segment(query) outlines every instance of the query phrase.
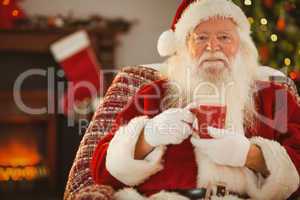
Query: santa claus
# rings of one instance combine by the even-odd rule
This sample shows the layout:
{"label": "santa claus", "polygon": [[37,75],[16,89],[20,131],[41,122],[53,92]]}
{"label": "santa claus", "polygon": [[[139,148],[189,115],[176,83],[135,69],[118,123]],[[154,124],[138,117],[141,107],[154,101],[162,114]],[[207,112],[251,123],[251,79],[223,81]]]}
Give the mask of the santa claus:
{"label": "santa claus", "polygon": [[[120,200],[161,199],[249,199],[267,200],[286,199],[296,194],[299,187],[300,159],[300,108],[299,99],[285,87],[270,81],[262,81],[256,72],[259,66],[257,50],[250,36],[250,25],[245,15],[239,7],[227,0],[185,0],[178,9],[171,29],[162,34],[158,42],[158,51],[163,56],[169,56],[161,69],[164,78],[142,87],[121,113],[117,117],[117,123],[113,131],[100,141],[93,155],[91,166],[92,175],[96,183],[113,186],[117,191],[114,198]],[[218,103],[226,107],[226,117],[223,128],[207,127],[209,138],[200,136],[195,130],[201,126],[191,109],[200,105],[209,105]]]}

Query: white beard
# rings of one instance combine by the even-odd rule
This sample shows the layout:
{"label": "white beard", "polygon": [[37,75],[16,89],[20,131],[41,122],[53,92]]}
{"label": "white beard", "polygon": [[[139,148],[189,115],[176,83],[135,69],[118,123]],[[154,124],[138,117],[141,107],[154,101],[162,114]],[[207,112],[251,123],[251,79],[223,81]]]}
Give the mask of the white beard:
{"label": "white beard", "polygon": [[[254,124],[255,105],[253,97],[255,74],[256,67],[258,66],[255,56],[250,56],[240,50],[233,61],[229,64],[228,68],[219,66],[217,70],[207,70],[199,68],[197,64],[185,53],[183,52],[168,59],[166,67],[163,71],[170,80],[171,81],[169,89],[166,93],[165,98],[166,102],[164,102],[166,107],[173,107],[171,106],[183,107],[194,101],[200,104],[220,104],[225,105],[227,110],[226,117],[225,128],[226,128],[239,133],[244,133],[244,125],[251,128]],[[217,74],[211,74],[212,71],[217,71]]]}

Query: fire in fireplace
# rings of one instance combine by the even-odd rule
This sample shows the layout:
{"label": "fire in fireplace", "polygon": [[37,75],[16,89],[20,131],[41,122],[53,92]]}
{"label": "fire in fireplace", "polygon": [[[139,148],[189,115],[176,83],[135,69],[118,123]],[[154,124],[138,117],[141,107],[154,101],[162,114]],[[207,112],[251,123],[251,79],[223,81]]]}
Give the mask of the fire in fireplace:
{"label": "fire in fireplace", "polygon": [[[8,119],[8,124],[0,123],[0,190],[8,193],[17,192],[32,192],[37,190],[37,188],[49,188],[49,182],[50,172],[48,163],[47,148],[47,126],[39,120],[34,120],[24,117],[18,117],[14,119]],[[18,121],[21,123],[10,123],[13,121]],[[28,119],[32,123],[27,123]]]}
{"label": "fire in fireplace", "polygon": [[16,138],[10,137],[1,141],[0,142],[0,181],[10,181],[8,180],[19,181],[23,180],[32,181],[41,178],[47,177],[48,172],[45,165],[43,163],[43,158],[40,152],[36,141],[31,137],[26,137],[16,136]]}

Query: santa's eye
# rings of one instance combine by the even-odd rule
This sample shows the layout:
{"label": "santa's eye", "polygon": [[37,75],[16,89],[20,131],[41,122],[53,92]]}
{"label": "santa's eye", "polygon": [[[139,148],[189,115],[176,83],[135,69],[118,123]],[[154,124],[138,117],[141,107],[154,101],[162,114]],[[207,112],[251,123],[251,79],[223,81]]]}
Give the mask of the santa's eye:
{"label": "santa's eye", "polygon": [[203,40],[205,40],[209,37],[205,36],[200,36],[196,39]]}
{"label": "santa's eye", "polygon": [[231,37],[227,35],[222,35],[218,37],[219,40],[223,42],[230,42],[231,41]]}
{"label": "santa's eye", "polygon": [[196,43],[197,42],[201,42],[206,41],[208,40],[208,36],[204,35],[197,35],[195,38]]}

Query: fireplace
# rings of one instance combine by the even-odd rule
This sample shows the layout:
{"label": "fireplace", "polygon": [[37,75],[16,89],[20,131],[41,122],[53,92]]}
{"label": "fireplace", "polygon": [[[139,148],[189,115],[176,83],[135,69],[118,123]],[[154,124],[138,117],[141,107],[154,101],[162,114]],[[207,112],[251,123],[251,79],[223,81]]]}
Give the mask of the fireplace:
{"label": "fireplace", "polygon": [[[5,195],[10,197],[15,196],[23,196],[27,194],[28,198],[37,193],[50,193],[55,184],[56,171],[56,145],[55,118],[51,114],[31,115],[22,112],[15,103],[12,94],[8,92],[3,92],[0,94],[1,108],[2,112],[0,120],[0,190]],[[24,104],[33,108],[41,107],[47,105],[47,93],[40,91],[31,91],[29,92],[22,92],[22,99]]]}
{"label": "fireplace", "polygon": [[[60,68],[49,51],[49,45],[55,41],[78,30],[78,28],[42,29],[30,29],[12,30],[0,30],[0,64],[3,68],[0,84],[0,199],[18,199],[28,199],[32,200],[39,199],[62,199],[63,194],[69,172],[84,131],[80,127],[78,124],[70,125],[67,117],[58,112],[59,93],[57,87],[58,83],[66,83],[65,77],[55,76]],[[100,27],[78,27],[88,32],[94,49],[103,68],[113,72],[115,55],[114,54],[115,49],[118,44],[118,36],[128,30],[131,25],[127,22],[123,27],[113,22],[116,20],[111,20],[110,23],[105,23]],[[48,80],[49,74],[32,76],[26,80],[22,86],[22,99],[27,106],[35,108],[49,107],[48,103],[53,102],[52,107],[54,111],[50,114],[34,115],[27,114],[21,111],[16,105],[13,98],[13,87],[16,80],[22,73],[34,69],[45,72],[53,72],[54,84],[50,86]],[[113,74],[105,74],[103,87],[105,91],[112,79]],[[49,97],[54,98],[48,101]],[[112,22],[114,26],[109,26]],[[49,90],[51,94],[48,95]]]}
{"label": "fireplace", "polygon": [[45,141],[43,135],[46,131],[44,126],[41,124],[32,124],[20,124],[12,126],[6,125],[0,126],[0,173],[1,191],[10,191],[26,190],[36,188],[36,183],[41,180],[48,178],[49,172],[46,162],[47,160],[45,145]]}

